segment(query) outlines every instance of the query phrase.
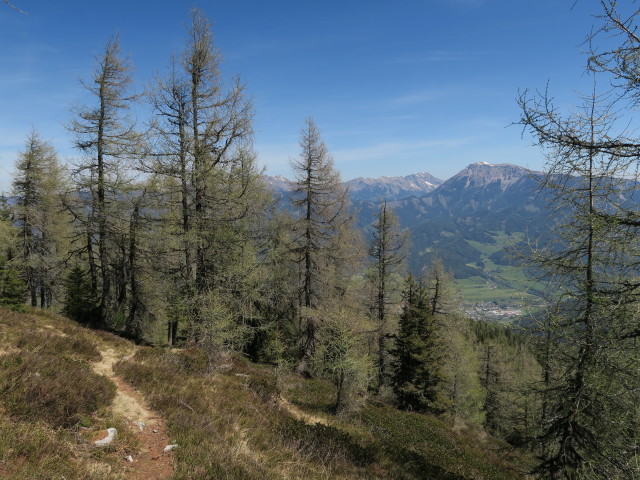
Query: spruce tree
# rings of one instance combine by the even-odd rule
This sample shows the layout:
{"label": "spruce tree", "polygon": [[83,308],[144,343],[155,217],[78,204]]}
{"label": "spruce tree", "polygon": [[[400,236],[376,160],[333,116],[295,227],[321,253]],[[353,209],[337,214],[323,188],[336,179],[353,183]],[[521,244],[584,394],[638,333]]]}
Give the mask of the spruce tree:
{"label": "spruce tree", "polygon": [[403,309],[400,319],[395,348],[392,353],[396,357],[393,363],[394,375],[392,381],[393,390],[400,408],[419,412],[439,414],[447,410],[447,403],[442,393],[444,377],[442,367],[442,358],[435,319],[430,312],[429,298],[424,286],[416,282],[413,277],[408,277],[403,293],[404,299]]}
{"label": "spruce tree", "polygon": [[87,324],[95,324],[98,318],[98,311],[99,303],[91,288],[91,282],[85,270],[80,265],[76,265],[69,270],[64,282],[65,290],[65,295],[62,312],[70,318],[80,323]]}

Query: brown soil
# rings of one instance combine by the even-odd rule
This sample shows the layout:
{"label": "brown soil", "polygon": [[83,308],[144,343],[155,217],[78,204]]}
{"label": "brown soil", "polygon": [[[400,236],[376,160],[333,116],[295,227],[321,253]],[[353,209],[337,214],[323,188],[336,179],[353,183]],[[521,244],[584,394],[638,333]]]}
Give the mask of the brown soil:
{"label": "brown soil", "polygon": [[[101,350],[102,360],[94,364],[94,370],[98,373],[109,377],[115,384],[117,388],[117,394],[112,406],[114,412],[128,420],[130,427],[135,433],[140,445],[140,451],[132,455],[133,463],[124,458],[122,462],[127,462],[126,470],[128,479],[135,480],[161,480],[170,479],[173,473],[173,452],[163,453],[164,448],[171,443],[168,436],[165,422],[158,414],[148,408],[142,396],[114,373],[112,368],[115,363],[122,358],[111,348],[105,348]],[[143,422],[146,428],[142,429],[133,422]],[[107,436],[105,431],[103,436]]]}

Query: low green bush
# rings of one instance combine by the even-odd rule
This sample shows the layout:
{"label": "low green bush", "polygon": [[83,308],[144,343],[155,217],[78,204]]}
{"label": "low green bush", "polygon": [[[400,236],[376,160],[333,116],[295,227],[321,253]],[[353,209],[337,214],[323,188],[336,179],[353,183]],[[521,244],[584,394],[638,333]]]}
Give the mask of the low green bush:
{"label": "low green bush", "polygon": [[369,405],[359,413],[358,418],[378,440],[384,453],[395,464],[391,469],[393,478],[435,478],[445,480],[483,479],[502,480],[511,480],[524,478],[524,474],[516,470],[488,438],[484,444],[476,437],[461,435],[453,432],[450,425],[432,416],[400,411],[391,407]]}

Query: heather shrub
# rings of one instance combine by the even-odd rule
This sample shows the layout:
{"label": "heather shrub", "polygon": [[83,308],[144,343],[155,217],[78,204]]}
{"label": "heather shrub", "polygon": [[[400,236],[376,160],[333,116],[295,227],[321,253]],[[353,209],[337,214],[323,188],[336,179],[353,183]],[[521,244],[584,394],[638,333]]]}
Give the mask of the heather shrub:
{"label": "heather shrub", "polygon": [[8,414],[26,420],[39,419],[54,427],[70,427],[76,425],[84,416],[89,415],[110,404],[115,395],[115,387],[110,380],[93,372],[91,368],[84,362],[40,352],[22,352],[9,354],[0,357],[0,402]]}
{"label": "heather shrub", "polygon": [[37,349],[41,354],[62,355],[70,355],[84,360],[91,361],[100,360],[101,356],[94,342],[82,337],[66,337],[52,332],[30,331],[26,331],[22,330],[18,336],[16,347],[22,350],[29,351],[33,351]]}

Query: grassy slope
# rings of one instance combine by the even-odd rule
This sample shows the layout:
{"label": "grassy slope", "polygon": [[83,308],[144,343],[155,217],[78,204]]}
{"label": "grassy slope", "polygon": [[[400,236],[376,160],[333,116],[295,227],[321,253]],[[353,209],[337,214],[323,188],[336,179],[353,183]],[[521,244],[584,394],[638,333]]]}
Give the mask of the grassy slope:
{"label": "grassy slope", "polygon": [[337,417],[331,414],[333,391],[325,382],[292,376],[281,377],[277,385],[272,367],[252,364],[239,357],[220,357],[211,362],[198,350],[147,349],[138,353],[134,360],[117,364],[116,371],[146,394],[151,406],[164,414],[180,448],[176,453],[176,479],[193,480],[213,478],[222,479],[354,479],[377,478],[400,479],[512,479],[523,478],[514,465],[523,463],[507,446],[490,439],[481,440],[477,435],[453,433],[450,424],[433,417],[403,412],[387,406],[365,403],[354,414]]}
{"label": "grassy slope", "polygon": [[[132,360],[116,364],[116,372],[144,393],[151,406],[166,418],[173,441],[180,446],[175,451],[175,479],[354,479],[377,478],[402,479],[523,479],[516,466],[525,462],[504,444],[469,433],[454,433],[448,423],[433,417],[402,412],[384,405],[364,402],[355,413],[338,417],[330,413],[334,390],[326,383],[285,374],[276,380],[271,366],[252,364],[241,358],[230,356],[208,357],[196,349],[141,348]],[[96,345],[117,347],[124,341],[104,333],[88,331],[60,317],[15,313],[0,309],[0,429],[0,478],[25,479],[125,479],[123,456],[136,450],[135,440],[121,420],[112,416],[107,405],[112,387],[107,379],[95,375],[86,365],[99,356]],[[103,449],[92,448],[87,432],[115,425],[121,433],[113,445]]]}
{"label": "grassy slope", "polygon": [[[100,358],[98,343],[117,345],[121,340],[110,335],[86,330],[61,317],[41,313],[21,314],[0,308],[0,477],[14,480],[63,478],[69,480],[125,479],[123,455],[135,452],[136,446],[134,438],[123,420],[111,414],[108,406],[115,393],[115,387],[109,380],[94,373],[89,363]],[[119,432],[116,442],[108,447],[99,449],[92,446],[91,438],[97,431],[114,426]]]}

